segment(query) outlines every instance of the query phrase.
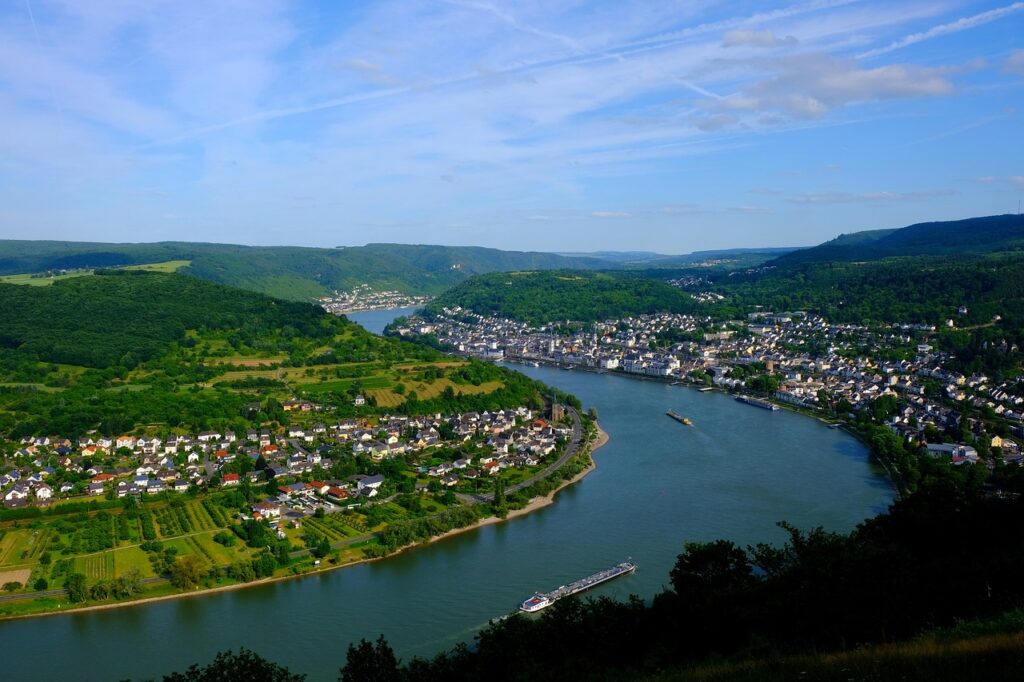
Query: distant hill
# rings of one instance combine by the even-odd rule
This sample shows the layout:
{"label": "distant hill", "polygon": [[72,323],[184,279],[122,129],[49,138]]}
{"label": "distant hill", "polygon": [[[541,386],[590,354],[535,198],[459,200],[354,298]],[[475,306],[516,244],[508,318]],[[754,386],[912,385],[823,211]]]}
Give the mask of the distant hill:
{"label": "distant hill", "polygon": [[595,258],[608,261],[608,267],[620,266],[633,269],[648,268],[674,268],[700,266],[726,270],[753,267],[784,254],[797,250],[798,247],[758,247],[696,251],[688,254],[670,255],[644,251],[601,251],[589,253],[563,253],[559,255]]}
{"label": "distant hill", "polygon": [[504,251],[484,248],[419,245],[371,244],[361,247],[341,247],[333,249],[294,247],[256,247],[220,244],[173,242],[142,244],[116,244],[76,242],[0,240],[0,275],[41,272],[71,269],[119,266],[180,260],[191,261],[180,272],[216,282],[293,300],[306,300],[365,283],[377,288],[420,294],[436,294],[475,274],[508,270],[579,269],[608,268],[610,263],[594,258],[568,257],[545,253]]}
{"label": "distant hill", "polygon": [[691,296],[661,281],[630,273],[573,271],[495,273],[476,276],[454,287],[433,301],[427,309],[428,314],[444,307],[460,306],[480,314],[501,316],[537,324],[568,320],[586,322],[658,312],[694,312],[698,307]]}
{"label": "distant hill", "polygon": [[868,261],[891,257],[907,256],[981,254],[1024,249],[1024,216],[1008,214],[953,221],[922,223],[898,229],[865,231],[844,235],[815,247],[798,250],[775,259],[769,264],[778,267],[785,267],[809,263]]}
{"label": "distant hill", "polygon": [[[95,275],[66,278],[43,287],[0,283],[0,441],[40,432],[74,437],[93,429],[110,436],[136,428],[164,428],[188,425],[194,432],[212,427],[242,429],[269,421],[287,424],[280,403],[301,397],[331,404],[335,414],[353,416],[400,410],[416,414],[491,410],[522,405],[540,407],[545,389],[524,375],[477,360],[455,361],[428,347],[374,335],[345,318],[331,315],[313,303],[282,300],[181,274],[125,270],[98,270]],[[357,407],[352,400],[359,393],[368,403]]]}
{"label": "distant hill", "polygon": [[271,299],[266,296],[176,274],[113,271],[108,274],[73,278],[43,288],[0,283],[0,349],[11,349],[41,361],[104,368],[126,361],[133,364],[150,360],[166,353],[173,343],[183,343],[188,329],[235,332],[253,344],[267,345],[286,328],[293,337],[308,337],[312,343],[328,341],[338,328],[350,329],[312,304]]}

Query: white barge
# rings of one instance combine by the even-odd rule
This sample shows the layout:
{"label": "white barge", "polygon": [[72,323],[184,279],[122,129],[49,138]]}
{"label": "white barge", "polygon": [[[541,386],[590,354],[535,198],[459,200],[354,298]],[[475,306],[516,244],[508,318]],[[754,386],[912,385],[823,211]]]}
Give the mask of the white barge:
{"label": "white barge", "polygon": [[636,572],[636,565],[629,562],[624,562],[588,577],[560,587],[550,592],[544,593],[537,593],[523,602],[520,606],[520,611],[528,613],[534,613],[554,604],[558,600],[592,588],[598,585],[618,577]]}

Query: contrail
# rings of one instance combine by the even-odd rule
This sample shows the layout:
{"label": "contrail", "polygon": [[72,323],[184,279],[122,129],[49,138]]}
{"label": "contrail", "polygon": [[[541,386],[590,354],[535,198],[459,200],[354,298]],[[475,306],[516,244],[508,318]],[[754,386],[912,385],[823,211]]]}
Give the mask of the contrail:
{"label": "contrail", "polygon": [[884,47],[868,51],[856,56],[860,59],[866,59],[881,55],[930,39],[980,26],[999,19],[1024,8],[1024,2],[1015,2],[1013,4],[987,11],[973,16],[961,18],[953,22],[933,27],[925,31],[906,36]]}
{"label": "contrail", "polygon": [[[33,31],[36,44],[41,50],[43,47],[42,41],[34,15],[30,0],[25,0],[26,7],[30,20]],[[46,86],[53,106],[58,115],[58,125],[62,125],[62,120],[60,117],[64,114],[63,109],[57,99],[51,84],[47,82]]]}
{"label": "contrail", "polygon": [[[697,36],[748,24],[756,24],[776,19],[818,11],[854,3],[859,0],[812,0],[809,2],[743,18],[729,19],[635,41],[626,42],[604,50],[589,52],[585,50],[569,57],[543,60],[499,70],[498,75],[527,73],[562,65],[582,64],[609,59],[624,61],[627,55],[661,49],[693,41]],[[202,135],[243,125],[338,108],[365,101],[391,97],[418,91],[423,87],[402,87],[388,89],[368,94],[342,97],[308,105],[268,110],[187,131],[174,136],[157,140],[141,145],[143,149],[173,144]],[[454,76],[430,83],[426,86],[432,89],[463,84],[479,80],[479,72]],[[684,85],[705,96],[722,98],[710,92],[696,89],[692,83],[684,82]],[[477,5],[470,8],[489,11]],[[547,36],[557,40],[556,36]],[[451,4],[467,4],[447,2]]]}

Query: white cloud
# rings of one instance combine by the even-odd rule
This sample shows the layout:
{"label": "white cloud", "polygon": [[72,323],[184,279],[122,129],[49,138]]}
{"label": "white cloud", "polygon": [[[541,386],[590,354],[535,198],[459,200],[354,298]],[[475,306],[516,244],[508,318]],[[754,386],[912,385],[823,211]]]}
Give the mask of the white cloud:
{"label": "white cloud", "polygon": [[[949,76],[955,69],[906,65],[890,65],[867,69],[861,68],[854,60],[838,58],[818,53],[806,53],[763,63],[765,68],[774,73],[771,77],[751,85],[738,95],[721,100],[725,108],[767,111],[780,111],[796,117],[820,117],[832,110],[852,104],[882,100],[932,97],[952,94],[955,89]],[[715,105],[709,101],[705,105]]]}
{"label": "white cloud", "polygon": [[933,38],[970,29],[1002,18],[1017,11],[1024,9],[1024,2],[1016,2],[1009,5],[984,12],[968,17],[964,17],[952,22],[936,26],[924,31],[908,35],[884,47],[868,51],[857,56],[861,58],[869,58],[881,55]]}
{"label": "white cloud", "polygon": [[735,29],[725,33],[722,40],[722,46],[727,48],[734,47],[774,48],[774,47],[794,45],[799,41],[793,36],[789,35],[779,38],[772,29],[759,30],[751,29]]}
{"label": "white cloud", "polygon": [[1021,189],[1024,189],[1024,175],[1019,176],[1011,176],[1009,179],[1012,184]]}
{"label": "white cloud", "polygon": [[595,211],[591,212],[591,217],[602,218],[627,218],[631,217],[631,213],[620,211],[605,211]]}
{"label": "white cloud", "polygon": [[734,125],[740,121],[736,116],[722,113],[696,119],[693,123],[701,130],[707,132],[714,132]]}

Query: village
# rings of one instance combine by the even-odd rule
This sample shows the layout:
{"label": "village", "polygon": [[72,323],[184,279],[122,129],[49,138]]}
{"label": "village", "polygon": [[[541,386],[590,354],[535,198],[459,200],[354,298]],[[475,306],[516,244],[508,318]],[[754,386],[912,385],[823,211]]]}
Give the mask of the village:
{"label": "village", "polygon": [[[48,506],[60,500],[98,498],[151,497],[166,493],[197,493],[207,489],[260,486],[274,493],[251,506],[254,518],[273,520],[289,509],[312,516],[319,507],[329,512],[361,505],[378,497],[389,498],[399,493],[449,490],[469,498],[493,483],[483,483],[504,473],[511,483],[526,479],[565,442],[573,430],[561,422],[565,415],[560,405],[552,407],[554,420],[539,418],[527,407],[489,412],[417,417],[399,415],[323,422],[324,406],[303,400],[285,402],[285,410],[294,414],[293,425],[278,429],[250,429],[245,433],[206,431],[193,434],[86,436],[73,441],[59,436],[29,436],[12,445],[14,449],[0,478],[0,489],[5,507]],[[363,461],[369,470],[350,473],[343,478],[333,475],[353,471]]]}
{"label": "village", "polygon": [[410,295],[395,291],[377,291],[366,284],[362,284],[349,291],[336,291],[333,295],[319,299],[320,305],[329,312],[335,314],[342,314],[362,311],[421,306],[430,301],[429,297]]}
{"label": "village", "polygon": [[[936,326],[899,323],[882,327],[831,323],[824,318],[803,312],[753,312],[746,319],[724,323],[709,318],[676,314],[660,314],[603,321],[583,327],[569,323],[535,327],[513,320],[484,316],[459,307],[446,308],[429,319],[414,317],[390,331],[402,337],[430,335],[457,352],[494,361],[555,365],[563,368],[615,373],[742,393],[752,392],[790,408],[834,414],[842,418],[888,395],[901,407],[886,420],[893,432],[930,455],[950,458],[954,464],[979,462],[979,449],[1002,458],[1005,463],[1021,464],[1020,442],[1024,437],[1024,393],[1018,383],[995,383],[982,374],[966,375],[948,368],[952,356],[933,347]],[[944,326],[955,329],[956,321],[952,316]],[[566,334],[563,330],[574,325],[579,331]],[[966,315],[967,308],[960,308],[955,314]]]}

